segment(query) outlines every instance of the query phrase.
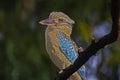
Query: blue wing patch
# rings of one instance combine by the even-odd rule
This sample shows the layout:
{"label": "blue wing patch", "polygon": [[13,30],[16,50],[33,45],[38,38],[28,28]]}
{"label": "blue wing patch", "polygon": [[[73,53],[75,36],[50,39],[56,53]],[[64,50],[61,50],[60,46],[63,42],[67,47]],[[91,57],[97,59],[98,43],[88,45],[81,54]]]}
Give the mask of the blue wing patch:
{"label": "blue wing patch", "polygon": [[[77,58],[78,56],[75,48],[71,40],[63,35],[62,33],[58,33],[58,38],[61,50],[62,50],[64,54],[68,59],[70,62],[74,63],[74,62]],[[81,67],[78,71],[85,80],[85,72]]]}
{"label": "blue wing patch", "polygon": [[72,42],[70,42],[72,41],[66,38],[60,33],[59,32],[58,37],[59,41],[61,50],[64,52],[65,56],[67,56],[68,60],[72,62],[73,63],[77,57],[76,51]]}

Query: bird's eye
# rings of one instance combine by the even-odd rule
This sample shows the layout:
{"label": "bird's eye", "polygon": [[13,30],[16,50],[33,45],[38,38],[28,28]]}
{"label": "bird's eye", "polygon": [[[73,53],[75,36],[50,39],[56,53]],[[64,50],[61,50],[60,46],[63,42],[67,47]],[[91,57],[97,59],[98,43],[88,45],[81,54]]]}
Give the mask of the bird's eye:
{"label": "bird's eye", "polygon": [[63,19],[59,19],[58,18],[59,22],[64,22],[64,20]]}

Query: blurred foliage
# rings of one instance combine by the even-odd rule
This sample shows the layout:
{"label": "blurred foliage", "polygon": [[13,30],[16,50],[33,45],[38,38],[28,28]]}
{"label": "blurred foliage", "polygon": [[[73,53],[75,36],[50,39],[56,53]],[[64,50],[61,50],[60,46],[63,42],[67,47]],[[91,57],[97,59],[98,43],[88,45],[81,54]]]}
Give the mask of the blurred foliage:
{"label": "blurred foliage", "polygon": [[[59,70],[58,70],[50,60],[45,48],[45,41],[44,36],[45,28],[38,24],[38,21],[48,17],[49,13],[53,11],[62,11],[69,15],[76,23],[73,28],[73,32],[72,37],[76,42],[80,46],[87,47],[90,42],[92,39],[91,33],[91,29],[103,21],[108,20],[110,19],[110,15],[109,0],[0,0],[0,80],[53,80],[54,77]],[[109,65],[108,68],[110,65],[112,72],[112,76],[110,75],[99,76],[102,75],[98,72],[97,74],[99,79],[102,80],[115,80],[119,79],[117,78],[119,74],[117,71],[119,70],[120,59],[119,61],[120,56],[119,51],[120,53],[119,45],[120,47],[120,42],[117,42],[110,47],[111,52],[110,56],[105,62],[101,61],[101,64],[104,64]],[[102,65],[99,67],[101,68],[103,66]]]}

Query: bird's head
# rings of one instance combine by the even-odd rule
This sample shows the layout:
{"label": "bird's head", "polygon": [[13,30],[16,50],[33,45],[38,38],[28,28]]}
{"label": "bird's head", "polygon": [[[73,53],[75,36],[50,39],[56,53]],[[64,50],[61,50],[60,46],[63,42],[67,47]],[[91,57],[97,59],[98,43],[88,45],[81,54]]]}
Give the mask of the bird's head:
{"label": "bird's head", "polygon": [[45,25],[50,27],[53,26],[60,26],[69,24],[70,25],[74,24],[74,21],[73,20],[68,17],[70,16],[68,16],[62,12],[51,12],[49,16],[50,17],[39,22],[40,24]]}
{"label": "bird's head", "polygon": [[67,35],[70,35],[72,32],[72,26],[75,22],[71,19],[69,19],[71,18],[64,13],[62,12],[51,12],[49,16],[50,17],[39,22],[40,24],[48,26],[48,29],[53,30],[57,30],[57,32],[61,32]]}

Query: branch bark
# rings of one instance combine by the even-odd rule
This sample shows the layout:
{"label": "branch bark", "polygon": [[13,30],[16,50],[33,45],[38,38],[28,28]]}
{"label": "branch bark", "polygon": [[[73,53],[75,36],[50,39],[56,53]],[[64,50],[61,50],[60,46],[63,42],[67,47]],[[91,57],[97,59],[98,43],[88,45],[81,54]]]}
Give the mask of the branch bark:
{"label": "branch bark", "polygon": [[79,69],[84,63],[88,61],[88,60],[91,56],[95,55],[96,52],[102,48],[103,48],[107,45],[116,41],[118,37],[118,33],[120,25],[119,27],[119,23],[120,9],[119,4],[120,6],[120,1],[118,0],[111,0],[111,11],[112,23],[113,21],[112,25],[112,29],[111,32],[107,35],[106,35],[100,39],[98,40],[100,41],[95,42],[95,40],[92,41],[91,45],[88,46],[78,57],[75,61],[73,65],[71,65],[63,70],[63,72],[58,74],[57,75],[55,78],[55,80],[67,80],[67,78]]}

